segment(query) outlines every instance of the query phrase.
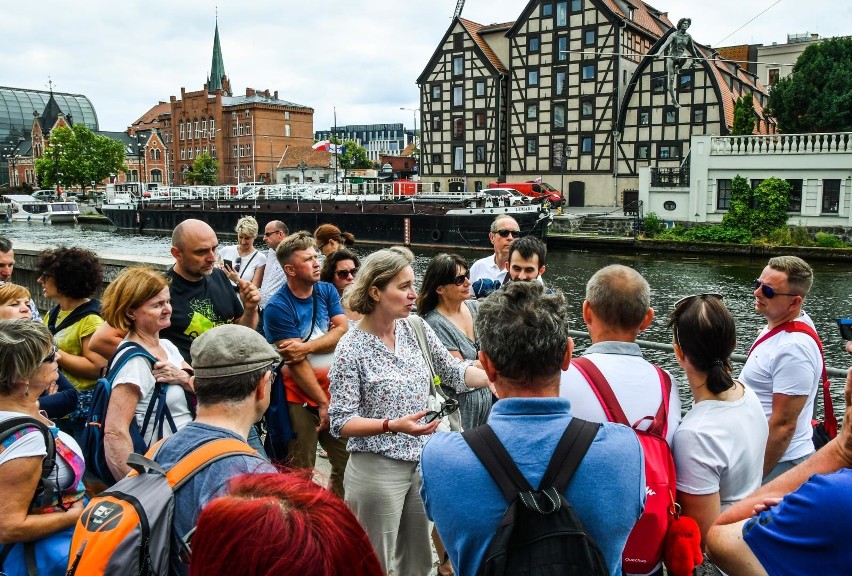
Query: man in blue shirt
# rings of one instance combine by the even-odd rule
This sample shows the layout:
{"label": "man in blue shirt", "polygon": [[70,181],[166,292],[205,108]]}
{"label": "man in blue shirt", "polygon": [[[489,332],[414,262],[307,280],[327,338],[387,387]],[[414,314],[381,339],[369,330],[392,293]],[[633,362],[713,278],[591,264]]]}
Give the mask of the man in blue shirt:
{"label": "man in blue shirt", "polygon": [[[264,311],[264,329],[267,340],[277,346],[286,364],[282,371],[292,429],[296,436],[287,447],[286,463],[292,467],[313,469],[315,465],[317,442],[327,451],[332,470],[329,489],[343,497],[343,476],[347,461],[346,441],[335,437],[329,431],[328,406],[330,401],[328,373],[338,341],[348,328],[348,323],[336,289],[332,284],[319,281],[320,271],[315,242],[309,233],[302,231],[288,237],[279,244],[276,250],[276,256],[286,276],[286,283],[270,300]],[[285,460],[281,454],[269,454],[277,461]]]}
{"label": "man in blue shirt", "polygon": [[[531,282],[512,282],[504,289],[495,292],[481,303],[476,324],[481,346],[479,357],[500,398],[493,408],[488,422],[518,467],[533,487],[538,487],[556,446],[572,417],[569,402],[559,397],[560,375],[570,361],[574,343],[568,335],[567,305],[562,293],[547,294],[541,285]],[[477,572],[485,552],[508,505],[497,485],[459,433],[437,433],[426,445],[421,457],[423,483],[421,493],[427,515],[434,521],[457,574],[471,575]],[[589,535],[600,548],[612,576],[621,575],[621,554],[628,536],[644,507],[645,487],[642,449],[633,431],[621,425],[604,423],[568,486],[564,495],[574,508]]]}

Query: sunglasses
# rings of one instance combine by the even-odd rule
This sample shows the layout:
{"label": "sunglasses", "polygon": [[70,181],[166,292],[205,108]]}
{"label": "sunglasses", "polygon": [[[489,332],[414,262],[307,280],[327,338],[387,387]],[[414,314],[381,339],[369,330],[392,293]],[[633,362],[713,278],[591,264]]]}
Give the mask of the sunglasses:
{"label": "sunglasses", "polygon": [[784,293],[776,292],[774,289],[758,279],[756,279],[753,284],[753,289],[760,288],[762,293],[766,298],[771,299],[777,296],[798,296],[798,294],[790,293]]}
{"label": "sunglasses", "polygon": [[354,278],[358,270],[358,267],[347,270],[337,270],[335,273],[339,280],[345,280],[350,276]]}
{"label": "sunglasses", "polygon": [[464,285],[464,283],[470,279],[470,273],[468,270],[466,273],[458,275],[453,278],[451,282],[456,286],[460,286]]}
{"label": "sunglasses", "polygon": [[519,230],[500,229],[493,232],[504,238],[510,237],[510,235],[514,238],[518,238],[520,234]]}
{"label": "sunglasses", "polygon": [[53,344],[52,350],[42,361],[41,363],[44,364],[53,363],[56,359],[57,351],[57,347]]}
{"label": "sunglasses", "polygon": [[674,305],[674,309],[676,310],[681,307],[682,304],[689,302],[697,298],[699,299],[714,298],[721,300],[724,299],[723,295],[716,293],[703,293],[701,294],[689,295],[678,300]]}
{"label": "sunglasses", "polygon": [[445,400],[443,407],[440,411],[430,411],[425,415],[424,420],[427,424],[456,412],[459,408],[459,404],[457,400],[452,398],[449,398]]}

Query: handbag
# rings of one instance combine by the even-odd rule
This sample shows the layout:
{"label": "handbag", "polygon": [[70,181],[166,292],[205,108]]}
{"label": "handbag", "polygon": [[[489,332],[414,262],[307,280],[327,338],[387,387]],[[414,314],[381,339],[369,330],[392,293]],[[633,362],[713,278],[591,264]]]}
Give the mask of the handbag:
{"label": "handbag", "polygon": [[[407,320],[415,335],[418,345],[425,360],[430,373],[429,395],[427,399],[427,407],[428,411],[441,412],[448,397],[440,388],[441,380],[435,371],[432,356],[428,344],[422,318],[415,316],[409,316]],[[460,410],[456,411],[442,418],[436,431],[443,432],[462,432]]]}

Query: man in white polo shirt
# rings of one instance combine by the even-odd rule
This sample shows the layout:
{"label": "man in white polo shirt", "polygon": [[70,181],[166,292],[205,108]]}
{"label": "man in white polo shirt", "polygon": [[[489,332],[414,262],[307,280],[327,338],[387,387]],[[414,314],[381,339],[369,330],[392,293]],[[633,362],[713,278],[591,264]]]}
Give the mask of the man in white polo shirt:
{"label": "man in white polo shirt", "polygon": [[492,223],[490,228],[489,237],[494,249],[494,254],[478,260],[470,267],[471,296],[475,296],[473,285],[479,280],[487,280],[498,281],[502,284],[505,280],[507,273],[507,265],[509,254],[509,248],[513,240],[519,237],[520,229],[516,220],[509,215],[498,215]]}

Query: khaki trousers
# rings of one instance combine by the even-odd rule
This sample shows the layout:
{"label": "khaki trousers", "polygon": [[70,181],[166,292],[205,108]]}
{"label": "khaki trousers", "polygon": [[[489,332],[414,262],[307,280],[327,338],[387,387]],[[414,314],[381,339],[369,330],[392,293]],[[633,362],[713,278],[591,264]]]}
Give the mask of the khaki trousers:
{"label": "khaki trousers", "polygon": [[291,426],[296,435],[296,439],[288,442],[288,462],[292,467],[310,469],[315,468],[317,444],[327,451],[331,468],[331,474],[329,488],[333,493],[342,498],[344,494],[344,475],[349,455],[346,449],[346,441],[335,437],[327,430],[317,433],[316,428],[319,421],[317,415],[302,404],[288,403]]}

